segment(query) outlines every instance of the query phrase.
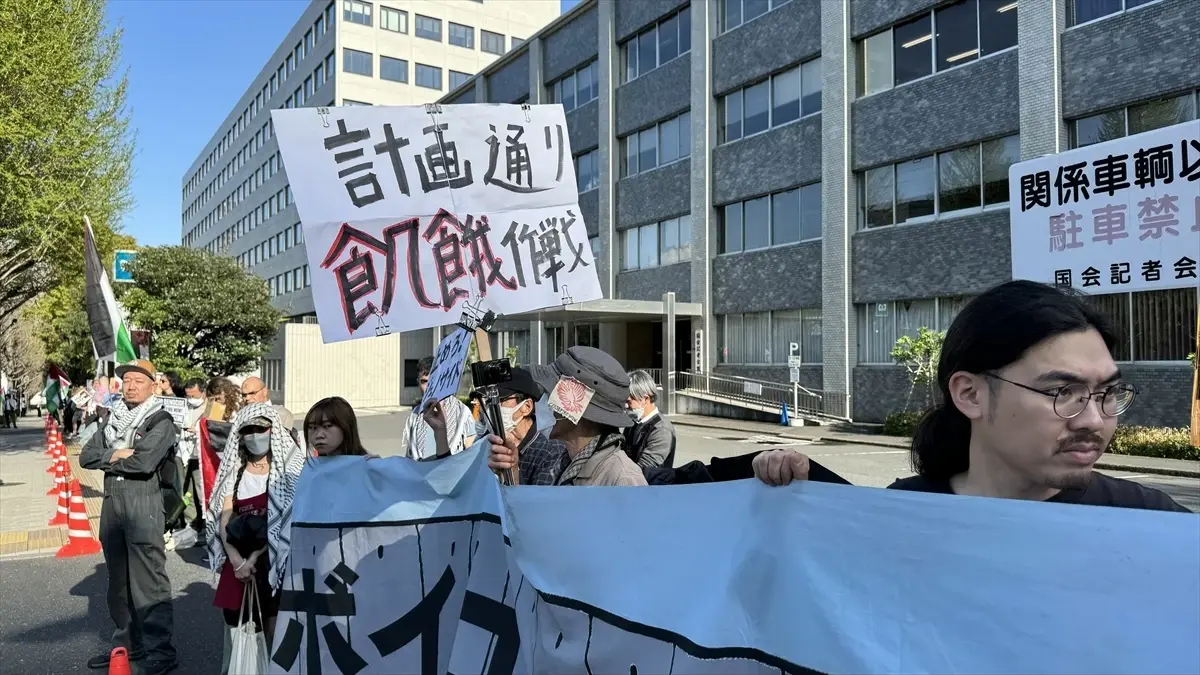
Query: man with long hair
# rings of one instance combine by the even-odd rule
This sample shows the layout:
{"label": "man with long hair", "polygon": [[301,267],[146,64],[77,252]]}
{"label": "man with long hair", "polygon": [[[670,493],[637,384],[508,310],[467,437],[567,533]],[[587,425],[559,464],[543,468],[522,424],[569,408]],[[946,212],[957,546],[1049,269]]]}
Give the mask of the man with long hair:
{"label": "man with long hair", "polygon": [[[924,415],[912,439],[911,460],[917,475],[895,481],[889,488],[913,491],[1173,511],[1188,511],[1161,491],[1092,471],[1113,437],[1118,417],[1132,406],[1138,389],[1124,379],[1110,352],[1118,340],[1108,320],[1079,297],[1056,288],[1029,281],[1012,281],[995,287],[972,300],[955,319],[945,337],[938,366],[937,381],[941,402]],[[764,452],[753,459],[754,474],[768,484],[779,485],[807,477],[809,462],[805,456],[789,449]]]}

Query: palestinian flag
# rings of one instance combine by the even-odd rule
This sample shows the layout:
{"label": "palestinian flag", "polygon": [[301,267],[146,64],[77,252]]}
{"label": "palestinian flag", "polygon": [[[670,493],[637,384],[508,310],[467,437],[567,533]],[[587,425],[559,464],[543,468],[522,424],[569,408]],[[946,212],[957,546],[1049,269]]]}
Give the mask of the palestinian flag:
{"label": "palestinian flag", "polygon": [[99,359],[120,364],[137,359],[130,333],[124,322],[104,266],[100,260],[90,220],[85,216],[85,248],[86,304],[94,350]]}
{"label": "palestinian flag", "polygon": [[57,411],[60,401],[64,398],[69,390],[70,384],[69,378],[66,375],[58,366],[51,365],[47,373],[45,390],[44,393],[47,411],[52,415]]}

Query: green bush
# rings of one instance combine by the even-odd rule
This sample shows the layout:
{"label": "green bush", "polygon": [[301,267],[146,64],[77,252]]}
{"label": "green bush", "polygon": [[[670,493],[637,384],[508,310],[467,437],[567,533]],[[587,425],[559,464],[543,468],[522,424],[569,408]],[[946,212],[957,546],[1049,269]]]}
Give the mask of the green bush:
{"label": "green bush", "polygon": [[889,414],[885,419],[882,430],[882,434],[893,436],[912,436],[923,414],[922,412],[915,412],[907,411]]}
{"label": "green bush", "polygon": [[1108,452],[1116,454],[1175,459],[1200,460],[1200,448],[1191,444],[1189,430],[1185,428],[1122,426],[1117,428],[1109,447]]}

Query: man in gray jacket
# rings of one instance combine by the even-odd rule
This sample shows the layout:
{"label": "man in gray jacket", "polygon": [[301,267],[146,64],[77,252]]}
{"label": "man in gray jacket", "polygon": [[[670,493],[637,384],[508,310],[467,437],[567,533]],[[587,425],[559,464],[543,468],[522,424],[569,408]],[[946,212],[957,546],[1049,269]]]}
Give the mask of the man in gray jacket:
{"label": "man in gray jacket", "polygon": [[[153,364],[142,359],[116,367],[116,374],[124,380],[123,399],[114,402],[108,422],[90,438],[80,454],[81,467],[104,471],[104,495],[99,532],[108,574],[107,605],[116,629],[112,639],[113,646],[127,649],[131,661],[146,660],[138,674],[159,675],[176,668],[176,650],[172,644],[173,618],[170,583],[165,570],[165,517],[160,471],[166,463],[174,471],[172,453],[178,438],[173,418],[153,393],[156,372]],[[89,669],[108,668],[108,652],[88,659]]]}
{"label": "man in gray jacket", "polygon": [[632,427],[625,429],[626,450],[632,460],[643,469],[661,468],[673,468],[676,439],[674,427],[656,408],[657,387],[651,375],[642,369],[629,372],[629,396],[626,401],[626,411],[634,423]]}

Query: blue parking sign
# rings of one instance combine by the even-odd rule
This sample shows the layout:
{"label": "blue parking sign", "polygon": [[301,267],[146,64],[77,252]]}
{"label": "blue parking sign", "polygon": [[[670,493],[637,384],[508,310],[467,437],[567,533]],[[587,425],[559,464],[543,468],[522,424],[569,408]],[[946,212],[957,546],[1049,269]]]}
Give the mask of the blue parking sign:
{"label": "blue parking sign", "polygon": [[113,278],[113,282],[133,282],[134,280],[128,266],[133,261],[136,256],[136,251],[116,251],[114,259]]}

